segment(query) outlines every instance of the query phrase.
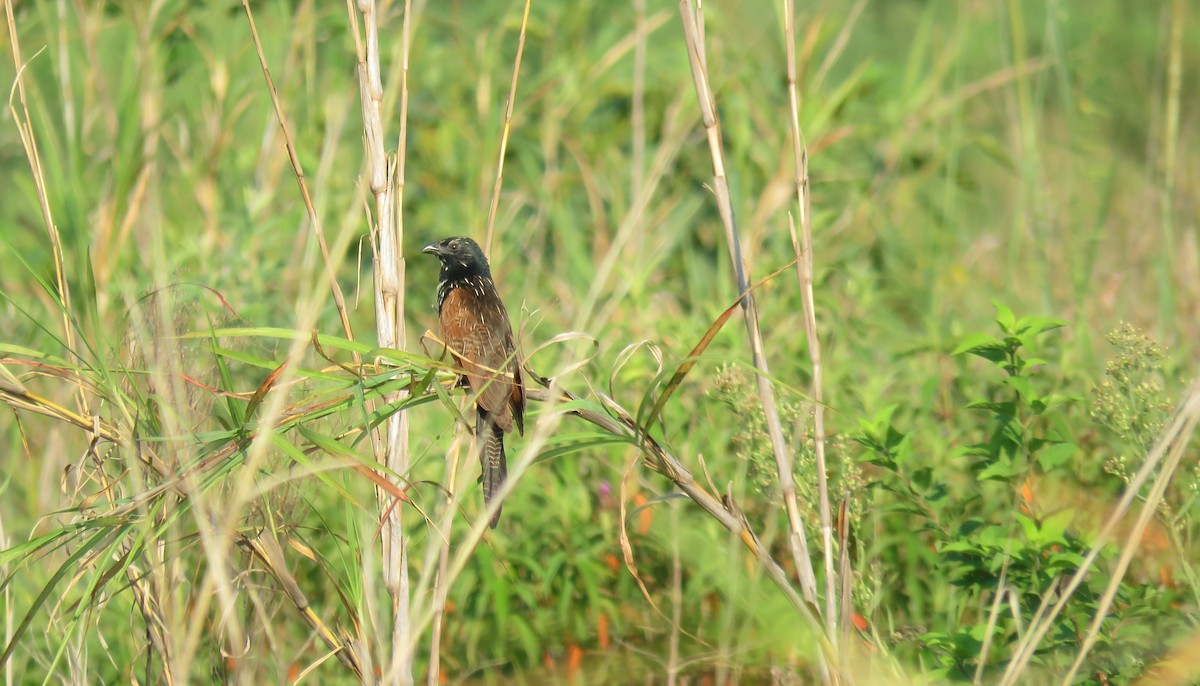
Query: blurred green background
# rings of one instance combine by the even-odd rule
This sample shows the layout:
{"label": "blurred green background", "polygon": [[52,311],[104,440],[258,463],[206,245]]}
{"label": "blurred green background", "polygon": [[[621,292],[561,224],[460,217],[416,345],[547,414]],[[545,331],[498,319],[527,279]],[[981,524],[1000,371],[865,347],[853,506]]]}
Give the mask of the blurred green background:
{"label": "blurred green background", "polygon": [[[1121,351],[1143,361],[1153,392],[1127,396],[1132,406],[1170,405],[1193,374],[1200,326],[1200,82],[1200,13],[1186,1],[799,2],[796,13],[802,126],[810,152],[816,297],[836,492],[852,497],[854,611],[867,627],[854,637],[902,683],[971,680],[995,590],[995,569],[976,579],[946,545],[976,543],[974,523],[997,526],[1040,558],[1042,545],[1081,550],[1124,481],[1113,460],[1137,462],[1147,446],[1106,424],[1093,390]],[[60,234],[80,366],[115,389],[163,371],[165,363],[130,342],[200,332],[174,349],[176,371],[200,381],[172,411],[191,436],[163,435],[191,454],[228,419],[229,392],[253,393],[287,345],[258,335],[220,337],[227,356],[203,346],[209,327],[295,328],[314,298],[321,333],[342,335],[242,7],[234,3],[38,1],[14,3],[30,123],[44,172],[47,207]],[[494,274],[528,351],[565,330],[593,336],[596,347],[553,346],[531,361],[546,372],[593,353],[594,359],[562,380],[571,389],[601,388],[634,409],[738,296],[710,184],[713,177],[675,3],[534,0],[529,21],[492,251]],[[450,594],[441,668],[446,680],[535,683],[572,679],[595,683],[756,683],[811,678],[813,653],[802,624],[740,546],[656,475],[634,470],[630,483],[632,549],[655,606],[647,602],[621,558],[617,497],[635,450],[629,446],[583,448],[535,462]],[[404,208],[408,347],[435,323],[436,264],[419,247],[444,235],[484,236],[523,3],[508,0],[414,2]],[[252,2],[264,49],[347,300],[356,337],[371,344],[374,328],[355,45],[342,2]],[[795,208],[781,2],[705,2],[707,52],[737,222],[753,279],[777,270],[794,258],[787,228]],[[54,586],[69,601],[56,609],[34,600],[70,550],[6,558],[5,616],[33,623],[6,665],[22,684],[83,673],[85,683],[154,682],[159,672],[129,589],[117,583],[101,600],[87,582]],[[663,438],[700,478],[702,461],[720,493],[730,487],[780,560],[788,556],[741,325],[731,323],[665,410]],[[26,116],[14,87],[0,125],[0,356],[37,393],[71,407],[73,386],[38,370],[38,355],[66,355],[50,242],[16,121]],[[249,521],[271,520],[309,550],[288,559],[318,614],[344,627],[373,613],[358,582],[377,520],[369,481],[338,473],[339,492],[313,477],[270,481],[292,459],[281,451],[258,478],[263,490]],[[988,484],[965,456],[996,427],[966,405],[1001,393],[1003,373],[952,352],[967,333],[996,333],[994,300],[1021,314],[1061,318],[1067,325],[1038,339],[1035,382],[1071,398],[1059,411],[1025,418],[1029,434],[1078,446],[1068,463],[1025,465]],[[254,683],[288,682],[325,652],[266,579],[243,615],[249,649],[229,658],[219,614],[187,616],[208,560],[184,519],[171,539],[178,639],[195,641],[191,679]],[[1082,680],[1128,683],[1195,630],[1200,592],[1189,567],[1192,472],[1159,520],[1167,543],[1122,585],[1121,612]],[[89,446],[82,431],[29,413],[0,412],[5,474],[0,509],[6,548],[82,516],[87,508],[58,484]],[[789,269],[757,291],[761,324],[806,502],[813,496],[808,394],[811,376],[795,273]],[[454,424],[442,403],[412,409],[413,481],[439,481]],[[381,3],[387,148],[396,147],[402,2]],[[1038,568],[1011,580],[1028,606],[1005,614],[985,682],[1059,570]],[[1084,605],[1037,657],[1045,679],[1069,664],[1094,605]],[[892,426],[914,446],[907,465],[883,469],[872,456],[863,422]],[[1075,506],[1074,532],[1039,540],[1014,519],[1020,500],[1032,522]],[[1113,350],[1104,337],[1125,321],[1167,347],[1160,359],[1136,342]],[[304,676],[312,683],[353,682],[331,659]],[[567,420],[555,442],[586,442],[593,430]],[[1051,477],[1067,485],[1040,500],[1021,490]],[[420,551],[432,535],[420,518],[408,519]],[[644,66],[635,58],[639,7],[646,36]],[[0,84],[16,84],[12,59],[1,59]],[[439,491],[423,485],[418,500],[429,506]]]}

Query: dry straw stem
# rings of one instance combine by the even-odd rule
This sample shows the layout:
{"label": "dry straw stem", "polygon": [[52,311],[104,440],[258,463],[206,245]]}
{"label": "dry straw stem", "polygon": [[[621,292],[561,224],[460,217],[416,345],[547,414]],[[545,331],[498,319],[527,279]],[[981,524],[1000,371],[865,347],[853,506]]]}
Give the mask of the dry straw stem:
{"label": "dry straw stem", "polygon": [[785,443],[765,356],[754,297],[749,288],[749,277],[741,249],[740,239],[734,219],[713,95],[709,86],[704,52],[702,15],[689,0],[681,0],[680,9],[694,84],[708,141],[714,169],[713,189],[724,228],[739,292],[754,365],[759,372],[756,377],[769,435],[773,449],[790,528],[789,542],[805,598],[810,605],[816,607],[816,584],[797,501],[792,460]]}
{"label": "dry straw stem", "polygon": [[[819,89],[832,67],[843,53],[847,45],[854,28],[858,21],[866,4],[866,0],[858,0],[852,8],[843,23],[833,44],[811,82],[812,89]],[[794,17],[793,12],[789,9],[785,16],[785,21],[791,21]],[[788,41],[789,50],[794,50],[792,40]],[[795,60],[789,56],[789,65],[795,65]],[[786,4],[790,6],[794,4],[791,0],[786,0]]]}
{"label": "dry straw stem", "polygon": [[[818,483],[819,513],[825,571],[825,619],[830,636],[838,635],[837,595],[835,591],[837,578],[834,567],[831,516],[825,453],[826,439],[824,420],[823,371],[816,320],[813,280],[813,250],[807,152],[800,126],[793,0],[784,0],[784,20],[790,112],[790,130],[794,161],[795,183],[800,231],[799,240],[794,226],[789,224],[792,246],[798,257],[797,268],[801,292],[805,331],[812,373],[812,386],[815,457]],[[794,490],[790,499],[795,500]]]}
{"label": "dry straw stem", "polygon": [[251,551],[266,567],[281,585],[306,622],[343,664],[361,680],[365,675],[351,643],[331,630],[311,608],[311,604],[295,579],[288,571],[282,549],[273,534],[264,532],[254,537],[243,537],[240,542],[242,546]]}
{"label": "dry straw stem", "polygon": [[1162,301],[1169,304],[1160,314],[1164,317],[1174,317],[1174,267],[1177,251],[1174,226],[1179,140],[1180,105],[1183,67],[1183,34],[1186,21],[1186,3],[1182,0],[1173,0],[1171,12],[1171,26],[1168,41],[1169,54],[1166,78],[1167,82],[1163,132],[1163,174],[1160,197],[1160,212],[1163,235],[1163,267],[1159,267],[1160,283],[1159,291]]}
{"label": "dry straw stem", "polygon": [[635,20],[633,74],[630,115],[632,140],[631,151],[630,197],[631,211],[643,192],[644,167],[646,138],[645,111],[645,80],[647,43],[646,8],[645,0],[632,0]]}
{"label": "dry straw stem", "polygon": [[849,516],[850,501],[847,496],[841,500],[837,522],[839,555],[838,570],[840,586],[840,613],[839,617],[840,627],[839,635],[840,643],[844,655],[849,646],[851,628],[852,598],[852,585],[851,562],[849,556],[849,543],[850,527]]}
{"label": "dry straw stem", "polygon": [[[375,2],[354,3],[348,0],[347,7],[353,34],[355,39],[367,182],[374,201],[374,216],[368,211],[369,230],[374,262],[374,281],[377,341],[381,347],[398,348],[404,343],[404,321],[401,315],[404,298],[402,275],[404,263],[395,209],[394,176],[395,168],[389,161],[383,144],[382,102],[383,96]],[[393,420],[399,421],[400,415],[389,417],[387,439],[383,444],[376,442],[377,457],[390,457],[393,432]],[[361,13],[365,29],[365,43],[361,34],[356,12]],[[390,589],[395,587],[394,577],[389,573],[385,573]]]}
{"label": "dry straw stem", "polygon": [[[1153,474],[1158,474],[1146,496],[1136,521],[1123,545],[1122,552],[1076,660],[1061,683],[1069,684],[1095,641],[1098,631],[1145,530],[1154,514],[1200,420],[1200,378],[1196,378],[1186,393],[1172,422],[1152,449],[1140,469],[1131,479],[1121,499],[1099,533],[1095,542],[1075,573],[1062,589],[1057,579],[1047,589],[1042,606],[1030,624],[1030,628],[1016,648],[999,686],[1011,686],[1018,683],[1039,643],[1054,625],[1056,619],[1088,573],[1117,526],[1128,512],[1143,487]],[[1044,611],[1052,594],[1057,594],[1057,600],[1048,611]]]}
{"label": "dry straw stem", "polygon": [[280,128],[283,135],[288,156],[304,202],[308,218],[321,251],[326,275],[344,331],[349,339],[353,341],[353,334],[341,289],[337,282],[335,270],[319,219],[306,183],[302,166],[298,158],[293,137],[279,100],[277,91],[270,72],[248,0],[243,0],[243,6],[246,13],[252,37]]}
{"label": "dry straw stem", "polygon": [[[443,482],[449,486],[438,527],[440,533],[439,537],[431,537],[426,556],[425,569],[433,568],[433,554],[437,555],[433,594],[433,615],[431,620],[429,659],[427,673],[427,686],[438,686],[440,678],[441,634],[444,622],[449,586],[445,581],[449,570],[450,539],[453,520],[460,491],[456,486],[464,438],[469,434],[459,431],[456,435],[449,450]],[[435,540],[441,544],[434,546]]]}
{"label": "dry straw stem", "polygon": [[[682,578],[682,566],[680,547],[680,536],[672,536],[672,566],[671,589],[672,610],[671,621],[672,625],[669,640],[669,650],[667,668],[667,686],[676,686],[678,682],[678,674],[681,669],[679,651],[683,605]],[[672,530],[678,530],[680,526],[678,508],[671,508]]]}
{"label": "dry straw stem", "polygon": [[[596,306],[603,295],[611,299],[610,309],[620,300],[620,294],[607,290],[612,273],[621,260],[629,258],[625,248],[632,239],[645,237],[644,227],[651,200],[659,186],[669,173],[675,160],[687,139],[689,127],[675,124],[682,119],[675,116],[682,98],[671,104],[664,117],[665,121],[662,135],[638,193],[632,197],[630,210],[622,220],[607,252],[595,269],[589,290],[578,308],[574,326],[581,329],[594,314]],[[647,30],[653,30],[668,17],[664,14],[655,14],[647,22]],[[618,280],[618,288],[629,288],[629,283]],[[643,245],[642,253],[646,252]]]}
{"label": "dry straw stem", "polygon": [[[374,222],[370,229],[374,259],[377,340],[380,347],[401,349],[407,345],[404,325],[405,263],[403,256],[403,179],[406,149],[409,59],[411,39],[412,5],[406,1],[402,30],[401,98],[399,154],[393,163],[385,151],[382,107],[383,97],[378,14],[374,0],[358,0],[355,7],[347,0],[347,8],[355,42],[362,111],[368,185],[375,201]],[[384,683],[413,684],[410,611],[411,601],[407,544],[402,525],[402,508],[388,506],[389,499],[384,491],[378,490],[378,502],[385,515],[382,550],[384,583],[392,599],[391,660],[384,673]],[[376,453],[393,474],[404,475],[408,470],[408,415],[401,410],[388,418],[385,438],[373,437]],[[384,399],[389,404],[408,392],[402,390]],[[360,31],[355,10],[362,15],[364,41]]]}
{"label": "dry straw stem", "polygon": [[503,178],[503,170],[511,124],[519,75],[526,35],[526,31],[531,7],[531,0],[526,0],[519,33],[518,42],[503,123],[496,174],[489,212],[486,236],[484,247],[485,255],[490,256],[495,223],[502,186]]}
{"label": "dry straw stem", "polygon": [[[22,58],[11,0],[5,0],[5,11],[14,66],[16,73],[14,88],[21,104],[21,115],[13,104],[13,94],[10,90],[9,107],[27,158],[29,162],[41,213],[50,240],[55,270],[55,283],[58,290],[65,342],[69,359],[78,362],[75,352],[76,347],[74,330],[71,320],[71,293],[65,277],[64,256],[60,234],[51,211],[40,155],[34,134],[28,108],[24,80],[25,65]],[[84,414],[90,414],[82,373],[76,373],[75,380],[77,386],[79,409]]]}

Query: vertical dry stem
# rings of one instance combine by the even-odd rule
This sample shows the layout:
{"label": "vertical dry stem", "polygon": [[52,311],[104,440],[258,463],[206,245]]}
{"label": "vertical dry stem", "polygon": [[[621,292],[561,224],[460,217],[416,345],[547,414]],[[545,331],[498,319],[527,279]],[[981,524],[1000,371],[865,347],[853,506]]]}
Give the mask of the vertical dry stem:
{"label": "vertical dry stem", "polygon": [[[16,78],[16,91],[21,104],[22,117],[9,99],[9,107],[31,169],[41,213],[51,245],[55,271],[55,284],[59,295],[67,359],[77,361],[74,329],[71,322],[71,295],[68,283],[65,278],[65,260],[60,233],[52,215],[40,156],[28,108],[23,72],[25,67],[22,58],[11,0],[5,0],[4,6]],[[89,405],[81,372],[75,372],[78,407],[84,415],[90,414]]]}
{"label": "vertical dry stem", "polygon": [[[682,566],[679,537],[675,535],[672,539],[672,562],[671,595],[672,604],[671,629],[669,640],[667,671],[667,686],[677,686],[680,667],[680,628],[682,620],[683,597],[682,590]],[[678,508],[671,508],[672,527],[678,530],[679,524]]]}
{"label": "vertical dry stem", "polygon": [[1174,225],[1177,177],[1176,173],[1179,145],[1180,100],[1183,66],[1183,37],[1186,20],[1186,3],[1182,0],[1174,0],[1171,6],[1171,26],[1168,41],[1168,58],[1166,80],[1166,105],[1164,115],[1162,189],[1160,193],[1160,218],[1163,234],[1163,266],[1159,268],[1161,302],[1171,305],[1160,310],[1160,316],[1167,318],[1175,316],[1174,299],[1171,294],[1175,289],[1173,276],[1177,250]]}
{"label": "vertical dry stem", "polygon": [[799,124],[799,99],[798,95],[793,0],[784,0],[784,15],[788,87],[791,117],[790,126],[800,229],[799,242],[794,227],[790,227],[793,246],[798,258],[797,267],[801,290],[805,331],[812,373],[812,387],[815,455],[818,484],[819,512],[825,575],[825,599],[824,610],[827,629],[832,638],[837,636],[838,613],[837,609],[836,576],[834,565],[831,516],[825,453],[826,437],[824,422],[823,371],[816,322],[813,282],[813,260],[807,151]]}
{"label": "vertical dry stem", "polygon": [[645,76],[646,66],[647,32],[645,17],[645,0],[632,0],[635,17],[635,30],[634,63],[631,106],[631,120],[632,138],[630,203],[632,212],[643,192],[646,136],[645,125]]}
{"label": "vertical dry stem", "polygon": [[[356,9],[362,15],[365,45],[351,11],[356,43],[368,186],[374,198],[375,222],[370,228],[375,262],[376,333],[379,347],[401,349],[407,344],[403,317],[405,264],[402,252],[402,187],[397,180],[403,178],[404,155],[392,160],[385,152],[382,113],[383,94],[377,12],[374,0],[357,0]],[[378,490],[380,511],[387,514],[382,529],[383,574],[385,586],[392,598],[391,658],[384,671],[384,683],[408,686],[413,683],[407,541],[402,528],[402,507],[394,506],[390,496]],[[390,473],[386,477],[401,488],[394,474],[405,475],[408,470],[408,415],[402,411],[388,417],[384,438],[375,440],[375,445]],[[403,24],[401,91],[401,124],[398,144],[401,151],[405,150],[408,63],[410,47],[411,2],[406,2]],[[395,402],[408,392],[403,390],[385,397],[384,403]]]}
{"label": "vertical dry stem", "polygon": [[453,519],[458,501],[459,490],[456,484],[463,440],[466,434],[459,431],[449,451],[444,481],[448,489],[438,525],[440,536],[431,539],[426,558],[426,568],[432,567],[432,555],[437,554],[433,593],[432,619],[430,629],[430,645],[427,681],[427,686],[438,686],[440,677],[440,663],[442,631],[449,588],[447,581],[450,552],[450,539]]}
{"label": "vertical dry stem", "polygon": [[503,171],[516,93],[532,0],[526,0],[519,34],[518,43],[502,129],[496,176],[490,205],[484,251],[490,258],[494,228],[503,181]]}
{"label": "vertical dry stem", "polygon": [[713,98],[708,82],[702,39],[702,17],[689,0],[681,0],[680,9],[695,88],[710,149],[714,171],[713,189],[724,228],[736,278],[754,365],[758,371],[757,380],[770,440],[773,448],[790,527],[789,543],[804,595],[808,603],[816,604],[816,584],[797,502],[792,462],[784,440],[764,351],[754,296],[749,290],[750,280],[741,249],[740,238],[735,224],[725,169],[719,130]]}
{"label": "vertical dry stem", "polygon": [[253,40],[279,125],[283,135],[287,152],[306,210],[309,221],[322,254],[324,270],[347,338],[353,341],[353,334],[342,292],[336,278],[335,267],[326,242],[320,221],[307,186],[302,166],[299,160],[291,130],[284,115],[277,91],[270,72],[248,0],[243,0],[243,7],[247,16]]}

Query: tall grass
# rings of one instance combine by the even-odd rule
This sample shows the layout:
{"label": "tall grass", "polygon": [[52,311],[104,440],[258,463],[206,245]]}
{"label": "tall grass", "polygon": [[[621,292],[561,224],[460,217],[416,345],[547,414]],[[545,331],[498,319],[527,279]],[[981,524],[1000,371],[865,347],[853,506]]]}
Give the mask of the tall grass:
{"label": "tall grass", "polygon": [[[1183,160],[1196,158],[1195,19],[1183,3],[893,3],[685,2],[676,7],[644,2],[267,2],[236,5],[5,1],[9,106],[0,125],[0,385],[5,474],[0,524],[7,682],[290,683],[598,682],[901,683],[1152,679],[1154,662],[1184,648],[1195,615],[1189,412],[1178,414],[1173,441],[1130,443],[1090,419],[1084,398],[1103,375],[1104,333],[1128,319],[1173,347],[1152,375],[1163,387],[1130,403],[1168,404],[1197,370],[1197,187]],[[536,378],[531,432],[512,446],[502,527],[486,533],[460,394],[433,338],[436,267],[419,246],[458,233],[488,242],[497,279]],[[1025,372],[996,376],[949,353],[1009,319],[993,300],[1070,323]],[[968,466],[1001,420],[968,406],[997,408],[1018,390],[1026,471],[990,481]],[[1110,535],[1125,546],[1068,569],[1052,566]],[[1027,401],[1045,384],[1075,399],[1052,411]],[[965,572],[979,550],[1004,567],[980,580]],[[1045,505],[1036,484],[1066,480],[1062,502]],[[1089,525],[1085,499],[1108,505],[1103,532]],[[1043,445],[1077,445],[1068,462],[1044,461]],[[1139,621],[1159,634],[1145,641],[1127,633]],[[1128,529],[1119,515],[1137,504],[1143,516]],[[1146,453],[1181,464],[1154,472]],[[979,531],[1008,531],[998,549]],[[1162,530],[1162,556],[1146,546]]]}

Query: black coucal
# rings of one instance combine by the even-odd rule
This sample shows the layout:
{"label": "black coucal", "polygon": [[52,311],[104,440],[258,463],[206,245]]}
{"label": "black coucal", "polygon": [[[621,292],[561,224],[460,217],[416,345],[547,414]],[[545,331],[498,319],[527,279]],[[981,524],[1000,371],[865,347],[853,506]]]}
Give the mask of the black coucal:
{"label": "black coucal", "polygon": [[[482,470],[481,482],[486,506],[506,478],[506,460],[503,443],[504,434],[515,429],[523,435],[525,392],[509,317],[494,284],[486,257],[477,242],[465,237],[451,237],[429,244],[422,252],[437,256],[441,264],[437,298],[441,335],[476,400],[476,443]],[[501,513],[498,508],[490,523],[491,528],[496,528]]]}

